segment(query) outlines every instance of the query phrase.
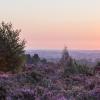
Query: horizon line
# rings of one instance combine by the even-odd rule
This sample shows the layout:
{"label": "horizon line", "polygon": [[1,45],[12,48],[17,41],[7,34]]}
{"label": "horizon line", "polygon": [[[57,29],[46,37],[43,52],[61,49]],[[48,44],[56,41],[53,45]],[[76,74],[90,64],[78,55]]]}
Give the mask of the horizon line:
{"label": "horizon line", "polygon": [[[29,48],[25,49],[25,51],[32,50],[39,50],[43,51],[41,50],[45,51],[43,50],[48,51],[46,50],[53,51],[60,51],[64,49],[65,48],[61,49],[57,49],[51,48],[53,49],[49,48],[51,49],[47,48],[49,49],[45,48]],[[100,49],[69,49],[68,47],[68,51],[100,51]]]}

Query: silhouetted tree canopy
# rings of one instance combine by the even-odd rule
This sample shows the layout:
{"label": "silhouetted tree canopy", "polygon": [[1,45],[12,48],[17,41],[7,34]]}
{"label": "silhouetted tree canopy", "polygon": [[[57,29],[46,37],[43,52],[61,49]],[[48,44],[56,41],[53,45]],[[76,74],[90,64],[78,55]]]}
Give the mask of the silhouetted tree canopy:
{"label": "silhouetted tree canopy", "polygon": [[41,62],[44,64],[45,64],[47,63],[47,59],[43,58],[42,60],[41,58]]}
{"label": "silhouetted tree canopy", "polygon": [[26,63],[28,64],[32,64],[33,63],[32,58],[30,54],[26,54],[25,57],[26,55]]}
{"label": "silhouetted tree canopy", "polygon": [[21,41],[19,36],[20,30],[14,30],[11,23],[6,23],[2,22],[0,26],[0,70],[2,71],[6,71],[4,72],[9,71],[14,71],[21,67],[23,63],[24,52],[25,42],[24,40]]}
{"label": "silhouetted tree canopy", "polygon": [[40,58],[38,54],[34,54],[34,56],[32,58],[34,64],[37,64],[40,60]]}

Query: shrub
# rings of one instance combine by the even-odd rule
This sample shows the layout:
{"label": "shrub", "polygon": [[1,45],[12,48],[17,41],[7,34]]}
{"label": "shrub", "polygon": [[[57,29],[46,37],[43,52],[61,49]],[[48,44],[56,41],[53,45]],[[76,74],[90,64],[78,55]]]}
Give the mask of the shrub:
{"label": "shrub", "polygon": [[100,66],[100,62],[97,62],[96,66]]}
{"label": "shrub", "polygon": [[65,68],[65,72],[63,73],[68,74],[79,74],[92,75],[93,74],[93,70],[86,65],[82,64],[82,65],[77,63],[75,60],[73,60],[70,66],[66,66]]}
{"label": "shrub", "polygon": [[77,63],[75,59],[74,59],[70,56],[66,47],[65,48],[63,51],[62,56],[60,61],[61,65],[61,67],[62,65],[64,69],[64,73],[65,77],[66,75],[75,74],[93,74],[93,70],[91,69],[86,65]]}

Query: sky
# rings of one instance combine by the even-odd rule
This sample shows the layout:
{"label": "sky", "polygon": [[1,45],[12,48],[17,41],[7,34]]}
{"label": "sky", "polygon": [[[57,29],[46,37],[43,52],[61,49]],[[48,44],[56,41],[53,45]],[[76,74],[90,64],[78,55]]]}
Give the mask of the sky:
{"label": "sky", "polygon": [[26,49],[63,49],[64,46],[66,46],[70,49],[95,50],[100,50],[100,4],[100,0],[0,0],[0,22],[4,21],[7,22],[11,22],[16,30],[16,28],[22,30],[20,35],[21,39],[25,39],[27,41],[26,45]]}

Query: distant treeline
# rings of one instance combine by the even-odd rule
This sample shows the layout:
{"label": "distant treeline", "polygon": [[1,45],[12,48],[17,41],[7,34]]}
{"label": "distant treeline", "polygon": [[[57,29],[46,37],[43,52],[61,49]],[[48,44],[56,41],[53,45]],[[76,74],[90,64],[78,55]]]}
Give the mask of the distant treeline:
{"label": "distant treeline", "polygon": [[40,55],[36,54],[35,53],[32,57],[30,54],[26,54],[25,56],[26,60],[26,64],[36,64],[40,62],[43,63],[47,63],[47,61],[44,57],[43,59],[38,56]]}

